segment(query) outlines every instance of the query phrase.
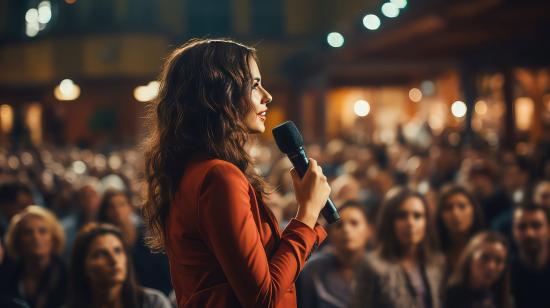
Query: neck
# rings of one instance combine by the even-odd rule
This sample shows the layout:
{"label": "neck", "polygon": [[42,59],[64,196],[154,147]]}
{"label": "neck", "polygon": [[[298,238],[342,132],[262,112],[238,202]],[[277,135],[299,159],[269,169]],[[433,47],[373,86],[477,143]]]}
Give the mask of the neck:
{"label": "neck", "polygon": [[481,291],[488,290],[492,287],[484,284],[481,284],[477,282],[473,279],[470,279],[470,283],[471,289]]}
{"label": "neck", "polygon": [[92,300],[93,304],[92,307],[107,307],[111,308],[116,307],[121,307],[121,299],[122,283],[117,284],[109,286],[92,286]]}
{"label": "neck", "polygon": [[418,247],[417,245],[413,245],[413,246],[406,248],[403,255],[400,264],[407,270],[409,270],[414,267],[419,263],[419,252]]}
{"label": "neck", "polygon": [[362,261],[366,253],[364,249],[356,250],[357,251],[343,250],[336,250],[335,248],[334,253],[335,255],[344,268],[352,268]]}
{"label": "neck", "polygon": [[469,239],[469,237],[467,233],[460,233],[456,234],[452,234],[450,235],[451,241],[451,248],[456,247],[460,248],[464,247],[467,243]]}
{"label": "neck", "polygon": [[122,230],[127,240],[129,245],[132,246],[134,245],[137,239],[137,231],[135,226],[131,219],[126,219],[128,220],[122,221],[120,222],[120,226],[119,226]]}
{"label": "neck", "polygon": [[411,261],[413,262],[417,262],[419,258],[419,250],[417,245],[412,245],[412,246],[405,249],[405,252],[403,256],[403,260]]}
{"label": "neck", "polygon": [[533,269],[537,270],[542,268],[547,264],[549,257],[549,249],[548,245],[544,245],[544,247],[536,254],[531,254],[527,253],[523,250],[520,250],[519,254],[520,260],[530,268]]}
{"label": "neck", "polygon": [[35,256],[29,257],[24,260],[24,275],[28,277],[38,277],[42,275],[42,274],[46,269],[50,263],[51,259],[51,255],[46,255],[48,256]]}

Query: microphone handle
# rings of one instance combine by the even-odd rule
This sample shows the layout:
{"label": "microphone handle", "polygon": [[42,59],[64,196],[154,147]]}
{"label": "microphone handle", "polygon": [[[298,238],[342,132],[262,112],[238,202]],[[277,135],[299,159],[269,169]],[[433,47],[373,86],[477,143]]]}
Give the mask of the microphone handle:
{"label": "microphone handle", "polygon": [[[302,179],[307,170],[309,165],[309,161],[303,147],[300,147],[299,151],[293,154],[288,154],[288,157],[297,172]],[[324,207],[321,211],[321,213],[327,222],[331,224],[339,220],[340,218],[339,214],[332,200],[329,197]]]}

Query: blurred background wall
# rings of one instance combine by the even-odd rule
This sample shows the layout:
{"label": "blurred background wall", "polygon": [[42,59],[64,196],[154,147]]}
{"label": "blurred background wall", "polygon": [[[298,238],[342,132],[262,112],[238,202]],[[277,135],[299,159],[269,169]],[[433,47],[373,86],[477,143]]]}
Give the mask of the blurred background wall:
{"label": "blurred background wall", "polygon": [[0,143],[17,142],[67,144],[98,146],[111,143],[134,144],[141,137],[144,111],[155,95],[157,77],[163,60],[172,49],[193,37],[229,37],[257,47],[263,77],[274,98],[268,119],[269,128],[286,119],[293,119],[302,128],[307,140],[321,141],[359,131],[353,138],[390,143],[399,138],[410,138],[422,143],[422,131],[449,135],[450,143],[479,134],[494,145],[528,147],[548,134],[550,122],[550,25],[548,1],[516,0],[437,1],[433,0],[390,1],[354,0],[337,1],[319,0],[187,0],[183,1],[109,0],[42,0],[0,0]]}

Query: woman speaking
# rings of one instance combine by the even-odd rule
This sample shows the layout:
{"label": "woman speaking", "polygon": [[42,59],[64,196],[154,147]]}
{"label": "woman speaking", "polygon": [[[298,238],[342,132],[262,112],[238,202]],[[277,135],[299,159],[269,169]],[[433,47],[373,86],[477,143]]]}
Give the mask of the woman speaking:
{"label": "woman speaking", "polygon": [[147,198],[144,208],[144,216],[150,232],[149,244],[153,249],[166,251],[169,259],[171,276],[179,307],[296,307],[295,281],[311,252],[326,236],[324,229],[315,223],[330,193],[330,188],[321,169],[314,160],[310,160],[309,168],[302,179],[291,169],[299,209],[295,217],[281,233],[278,223],[263,201],[267,188],[263,179],[254,172],[251,160],[244,147],[251,135],[264,132],[268,106],[272,98],[262,85],[255,49],[229,40],[207,39],[189,41],[172,53],[166,61],[161,75],[159,96],[149,115],[149,135],[144,145],[146,162]]}

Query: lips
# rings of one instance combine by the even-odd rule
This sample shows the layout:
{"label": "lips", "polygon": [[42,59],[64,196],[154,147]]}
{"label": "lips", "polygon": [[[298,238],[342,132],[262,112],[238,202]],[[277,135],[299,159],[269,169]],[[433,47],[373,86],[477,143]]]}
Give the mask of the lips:
{"label": "lips", "polygon": [[259,118],[263,120],[264,121],[266,120],[267,112],[267,110],[265,110],[257,114]]}

